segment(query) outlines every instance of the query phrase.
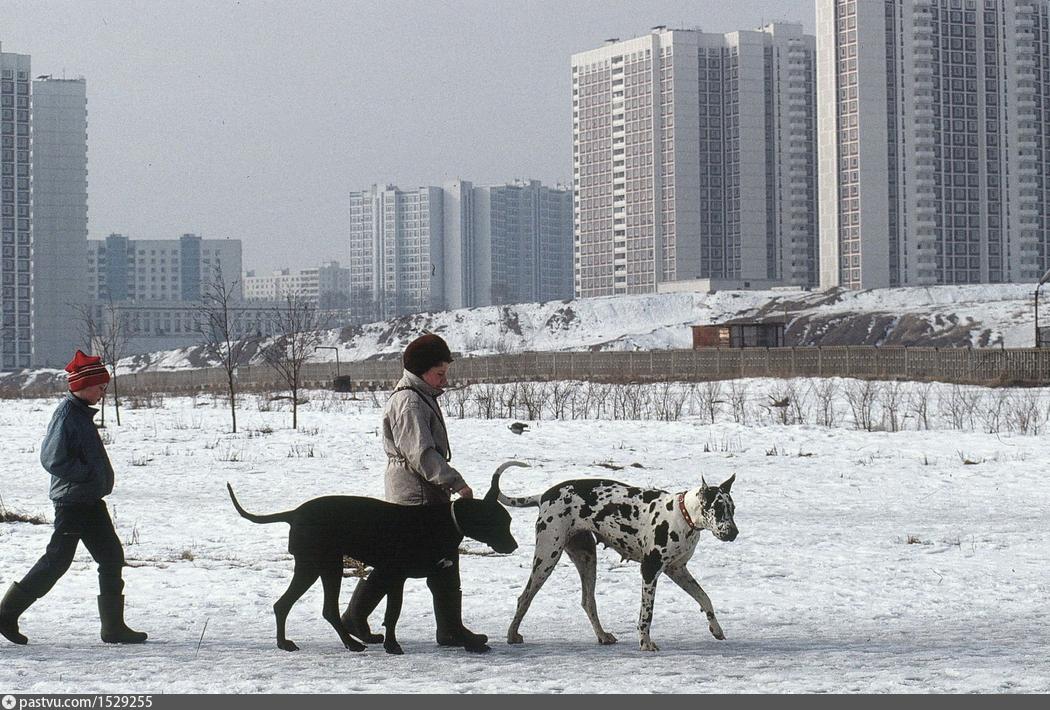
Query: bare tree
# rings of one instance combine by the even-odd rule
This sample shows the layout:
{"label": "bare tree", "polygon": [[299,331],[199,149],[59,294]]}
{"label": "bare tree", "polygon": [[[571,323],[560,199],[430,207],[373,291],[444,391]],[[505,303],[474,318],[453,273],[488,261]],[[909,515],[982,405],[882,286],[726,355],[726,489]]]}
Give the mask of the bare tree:
{"label": "bare tree", "polygon": [[293,429],[297,429],[297,412],[300,391],[303,386],[303,366],[314,351],[314,347],[321,342],[322,333],[327,327],[327,318],[322,318],[315,304],[297,292],[291,292],[286,295],[283,303],[273,308],[271,312],[273,339],[263,352],[265,361],[274,369],[291,393],[293,420]]}
{"label": "bare tree", "polygon": [[210,359],[218,361],[226,376],[233,433],[237,432],[236,384],[235,371],[251,354],[251,341],[238,332],[237,323],[242,320],[246,309],[244,305],[235,299],[238,280],[227,282],[220,265],[215,264],[213,278],[206,283],[197,310],[195,326],[201,338],[201,346]]}
{"label": "bare tree", "polygon": [[[103,363],[111,363],[113,399],[117,425],[121,426],[118,372],[119,360],[125,356],[134,334],[130,314],[119,308],[110,297],[104,301],[89,301],[85,303],[71,304],[80,319],[83,336],[90,350],[96,355],[101,357]],[[100,425],[105,427],[105,411],[103,403]]]}

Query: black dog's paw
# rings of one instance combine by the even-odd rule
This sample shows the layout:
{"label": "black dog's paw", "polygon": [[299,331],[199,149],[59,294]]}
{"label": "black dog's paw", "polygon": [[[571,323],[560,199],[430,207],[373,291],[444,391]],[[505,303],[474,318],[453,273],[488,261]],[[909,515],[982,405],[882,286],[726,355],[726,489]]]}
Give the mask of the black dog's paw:
{"label": "black dog's paw", "polygon": [[299,647],[295,643],[287,639],[282,641],[278,641],[277,646],[282,650],[290,652],[298,651]]}
{"label": "black dog's paw", "polygon": [[402,648],[399,643],[393,642],[384,643],[384,648],[387,653],[391,655],[403,655],[404,653]]}
{"label": "black dog's paw", "polygon": [[367,647],[364,645],[351,638],[349,638],[344,644],[347,649],[354,652],[359,652],[364,651]]}

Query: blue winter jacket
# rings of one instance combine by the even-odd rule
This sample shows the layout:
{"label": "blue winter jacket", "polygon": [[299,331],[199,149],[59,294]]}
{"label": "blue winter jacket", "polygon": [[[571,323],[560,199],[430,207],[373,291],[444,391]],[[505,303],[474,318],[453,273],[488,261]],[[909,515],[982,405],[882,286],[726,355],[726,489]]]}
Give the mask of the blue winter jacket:
{"label": "blue winter jacket", "polygon": [[43,466],[52,476],[49,495],[56,505],[81,504],[94,503],[112,492],[114,484],[114,472],[93,418],[99,410],[90,406],[70,392],[54,412],[41,447],[40,459]]}

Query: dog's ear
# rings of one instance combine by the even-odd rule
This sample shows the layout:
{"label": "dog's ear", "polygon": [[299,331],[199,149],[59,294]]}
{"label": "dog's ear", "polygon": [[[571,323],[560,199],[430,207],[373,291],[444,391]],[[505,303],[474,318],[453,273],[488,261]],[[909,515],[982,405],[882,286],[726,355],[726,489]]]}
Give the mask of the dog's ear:
{"label": "dog's ear", "polygon": [[719,489],[728,494],[735,479],[735,473],[718,487]]}
{"label": "dog's ear", "polygon": [[706,489],[709,487],[708,486],[704,477],[702,473],[701,478],[701,487],[702,489]]}
{"label": "dog's ear", "polygon": [[493,475],[490,488],[483,500],[488,503],[496,503],[500,494],[499,485],[500,478],[503,472],[508,468],[514,466],[528,467],[529,465],[525,463],[517,461],[507,461],[499,466]]}

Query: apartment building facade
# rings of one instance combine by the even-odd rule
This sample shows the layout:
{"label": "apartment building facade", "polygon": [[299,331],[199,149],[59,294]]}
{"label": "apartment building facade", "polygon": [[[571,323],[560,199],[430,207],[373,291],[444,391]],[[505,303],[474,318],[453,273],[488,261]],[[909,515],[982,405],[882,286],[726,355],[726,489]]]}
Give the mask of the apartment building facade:
{"label": "apartment building facade", "polygon": [[88,240],[86,262],[89,294],[95,300],[120,302],[179,301],[198,302],[211,286],[222,282],[228,285],[233,299],[243,299],[242,275],[242,246],[240,240],[222,239],[205,239],[193,234],[185,234],[177,239],[132,239],[120,234],[111,234],[104,240]]}
{"label": "apartment building facade", "polygon": [[624,41],[610,40],[602,47],[572,56],[574,205],[574,289],[577,297],[656,292],[662,284],[717,278],[747,287],[817,283],[816,44],[798,25],[777,23],[757,30],[720,34],[655,27],[649,35]]}
{"label": "apartment building facade", "polygon": [[350,270],[340,266],[338,261],[329,261],[318,267],[295,270],[288,268],[276,270],[269,276],[258,275],[252,270],[245,272],[243,280],[244,299],[250,301],[280,301],[290,294],[298,294],[324,310],[349,308]]}
{"label": "apartment building facade", "polygon": [[350,304],[354,319],[359,322],[385,319],[402,314],[571,297],[571,233],[570,193],[567,189],[546,187],[538,181],[521,181],[505,185],[477,186],[465,180],[405,191],[389,184],[350,194]]}
{"label": "apartment building facade", "polygon": [[891,286],[1025,282],[1039,280],[1050,265],[1050,228],[1047,211],[1050,198],[1050,5],[1047,0],[887,0],[876,2],[817,0],[821,204],[820,209],[821,286],[857,289]]}

